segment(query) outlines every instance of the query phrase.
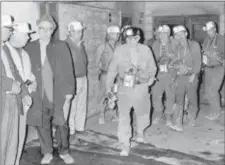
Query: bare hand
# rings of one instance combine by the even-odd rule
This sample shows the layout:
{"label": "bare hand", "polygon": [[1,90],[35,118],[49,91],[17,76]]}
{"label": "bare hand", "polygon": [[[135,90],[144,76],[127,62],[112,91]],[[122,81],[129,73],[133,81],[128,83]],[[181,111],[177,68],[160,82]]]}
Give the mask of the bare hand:
{"label": "bare hand", "polygon": [[65,96],[66,101],[71,101],[73,97],[73,95],[71,94],[69,94]]}
{"label": "bare hand", "polygon": [[28,88],[31,94],[31,92],[36,92],[37,87],[37,83],[35,82],[34,82],[28,86]]}
{"label": "bare hand", "polygon": [[21,91],[21,83],[17,82],[13,82],[12,87],[12,93],[15,94],[19,94]]}
{"label": "bare hand", "polygon": [[156,80],[155,76],[154,78],[150,78],[148,84],[150,87]]}
{"label": "bare hand", "polygon": [[30,107],[32,103],[32,98],[28,95],[26,95],[22,100],[24,106],[26,106]]}

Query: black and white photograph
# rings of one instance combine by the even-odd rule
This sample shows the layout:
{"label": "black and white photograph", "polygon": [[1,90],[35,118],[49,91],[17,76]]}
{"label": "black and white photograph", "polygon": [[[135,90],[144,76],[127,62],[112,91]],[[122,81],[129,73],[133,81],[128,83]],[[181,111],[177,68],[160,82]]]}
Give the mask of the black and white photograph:
{"label": "black and white photograph", "polygon": [[0,111],[0,165],[149,165],[225,165],[225,139],[224,135],[225,101],[225,1],[174,1],[164,0],[126,1],[98,0],[94,1],[32,0],[1,0],[1,45],[0,70],[1,74],[0,85],[1,94]]}

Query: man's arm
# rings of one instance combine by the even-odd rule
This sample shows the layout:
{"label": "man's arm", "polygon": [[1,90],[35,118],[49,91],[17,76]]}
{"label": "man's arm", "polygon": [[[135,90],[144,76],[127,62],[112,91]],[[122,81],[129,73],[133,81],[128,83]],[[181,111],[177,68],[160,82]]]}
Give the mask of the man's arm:
{"label": "man's arm", "polygon": [[64,93],[67,95],[74,95],[75,93],[75,84],[76,86],[75,75],[74,70],[72,57],[70,52],[69,48],[65,42],[61,42],[58,48],[58,52],[61,57],[61,61],[60,62],[62,70],[61,73],[63,77],[63,84],[62,82]]}
{"label": "man's arm", "polygon": [[101,45],[97,48],[96,55],[96,65],[98,68],[99,70],[101,67],[101,63],[100,65],[101,60],[100,62],[101,58],[102,55],[104,50],[104,46],[102,45]]}
{"label": "man's arm", "polygon": [[158,41],[154,42],[153,44],[151,53],[155,60],[155,62],[159,63],[160,59],[160,57],[159,52],[160,54],[159,50],[160,51],[158,47]]}
{"label": "man's arm", "polygon": [[192,54],[193,62],[193,69],[192,67],[193,74],[199,74],[199,73],[201,69],[202,60],[201,53],[200,45],[196,42],[194,42],[193,45],[192,52],[193,50]]}
{"label": "man's arm", "polygon": [[203,42],[201,46],[203,51],[207,48],[208,42],[208,37],[206,37]]}
{"label": "man's arm", "polygon": [[114,53],[113,58],[112,56],[112,60],[109,66],[107,77],[106,82],[107,92],[111,92],[111,87],[113,86],[114,80],[116,76],[118,73],[118,63],[121,52],[120,53],[120,48],[117,48]]}
{"label": "man's arm", "polygon": [[3,76],[1,76],[1,81],[0,79],[1,83],[1,87],[3,91],[11,91],[12,90],[13,80],[10,78]]}
{"label": "man's arm", "polygon": [[150,80],[149,78],[148,84],[149,86],[153,84],[154,83],[157,70],[157,68],[156,63],[151,50],[149,48],[147,51],[148,57],[149,57],[147,70],[149,75],[150,75]]}
{"label": "man's arm", "polygon": [[224,50],[225,52],[224,48],[225,50],[224,46],[225,42],[224,44],[224,38],[225,40],[224,36],[220,36],[218,43],[218,48],[219,54],[218,55],[220,59],[224,61],[225,59],[225,57]]}

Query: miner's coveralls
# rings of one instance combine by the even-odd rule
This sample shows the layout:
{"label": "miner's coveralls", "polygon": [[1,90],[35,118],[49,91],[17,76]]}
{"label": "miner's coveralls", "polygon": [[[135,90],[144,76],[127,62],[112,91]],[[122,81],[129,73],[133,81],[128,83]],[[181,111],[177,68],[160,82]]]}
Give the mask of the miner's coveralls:
{"label": "miner's coveralls", "polygon": [[[118,134],[118,138],[122,145],[122,147],[129,148],[130,144],[130,139],[132,135],[131,132],[130,117],[130,113],[132,106],[136,114],[137,124],[137,134],[143,137],[143,132],[150,123],[149,116],[150,118],[150,96],[148,91],[149,85],[151,85],[154,81],[155,76],[157,68],[151,51],[147,46],[140,44],[136,44],[138,45],[132,47],[128,44],[124,44],[117,48],[115,51],[113,58],[109,67],[107,78],[107,91],[109,91],[113,84],[114,79],[118,74],[118,80],[121,80],[119,84],[118,95],[118,109],[119,113]],[[139,69],[137,76],[141,83],[135,85],[135,87],[127,87],[123,85],[123,79],[126,73],[131,67],[135,67]]]}
{"label": "miner's coveralls", "polygon": [[[204,41],[202,46],[203,48],[203,55],[204,59],[203,60],[203,64],[205,65],[204,72],[205,76],[204,74],[205,80],[204,78],[205,88],[205,94],[210,104],[210,109],[214,111],[215,113],[219,113],[221,110],[220,98],[220,94],[219,91],[221,90],[221,86],[224,80],[224,57],[225,59],[224,52],[224,36],[222,36],[218,34],[216,34],[216,35],[211,41],[210,37],[206,37]],[[206,61],[209,64],[205,64]]]}
{"label": "miner's coveralls", "polygon": [[166,97],[166,107],[165,113],[170,114],[172,114],[173,105],[175,100],[175,94],[173,86],[172,88],[173,82],[173,78],[168,69],[168,64],[172,61],[173,55],[172,41],[170,41],[164,46],[163,47],[159,40],[158,40],[154,42],[153,47],[153,51],[157,64],[158,70],[157,77],[157,81],[152,88],[153,105],[154,109],[154,116],[158,114],[159,113],[163,112],[164,106],[163,108],[162,98],[165,91]]}
{"label": "miner's coveralls", "polygon": [[98,99],[98,103],[100,106],[100,116],[103,117],[104,117],[105,107],[103,103],[103,101],[107,94],[106,85],[106,80],[108,72],[108,69],[112,59],[115,48],[119,45],[116,45],[115,47],[109,42],[105,42],[105,43],[99,46],[96,52],[96,64],[98,68],[100,73],[99,78],[100,82]]}
{"label": "miner's coveralls", "polygon": [[[182,71],[180,71],[180,67],[184,67],[188,69],[187,73],[183,74],[177,74],[175,81],[176,91],[175,89],[177,107],[175,111],[178,116],[177,121],[180,125],[181,124],[183,115],[184,101],[185,96],[186,94],[188,98],[190,103],[190,111],[188,112],[189,116],[193,118],[195,120],[198,109],[198,97],[197,93],[198,89],[198,85],[199,75],[201,67],[201,56],[200,47],[198,43],[197,42],[188,40],[186,48],[185,48],[180,45],[176,46],[174,52],[176,57],[176,61],[171,62],[170,66],[174,62],[174,66],[178,66],[179,68],[177,71],[177,73]],[[195,75],[195,76],[192,82],[190,81],[189,80],[191,76],[191,75]],[[175,62],[178,61],[177,63]]]}

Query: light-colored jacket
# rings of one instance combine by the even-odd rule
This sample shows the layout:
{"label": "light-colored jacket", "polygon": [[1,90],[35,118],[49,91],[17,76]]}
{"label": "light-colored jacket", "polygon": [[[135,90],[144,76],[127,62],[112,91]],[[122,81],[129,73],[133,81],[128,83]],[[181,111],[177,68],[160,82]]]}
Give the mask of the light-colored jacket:
{"label": "light-colored jacket", "polygon": [[[127,73],[133,64],[134,65],[140,70],[142,75],[139,76],[144,77],[148,80],[145,84],[150,86],[154,82],[155,76],[157,70],[154,58],[150,49],[148,46],[141,44],[138,43],[135,47],[132,47],[128,44],[124,44],[117,47],[115,51],[111,62],[109,68],[108,72],[106,86],[107,84],[107,91],[109,92],[113,84],[114,80],[114,78],[118,75],[119,78],[123,78],[126,71]],[[134,59],[136,60],[131,60]]]}

